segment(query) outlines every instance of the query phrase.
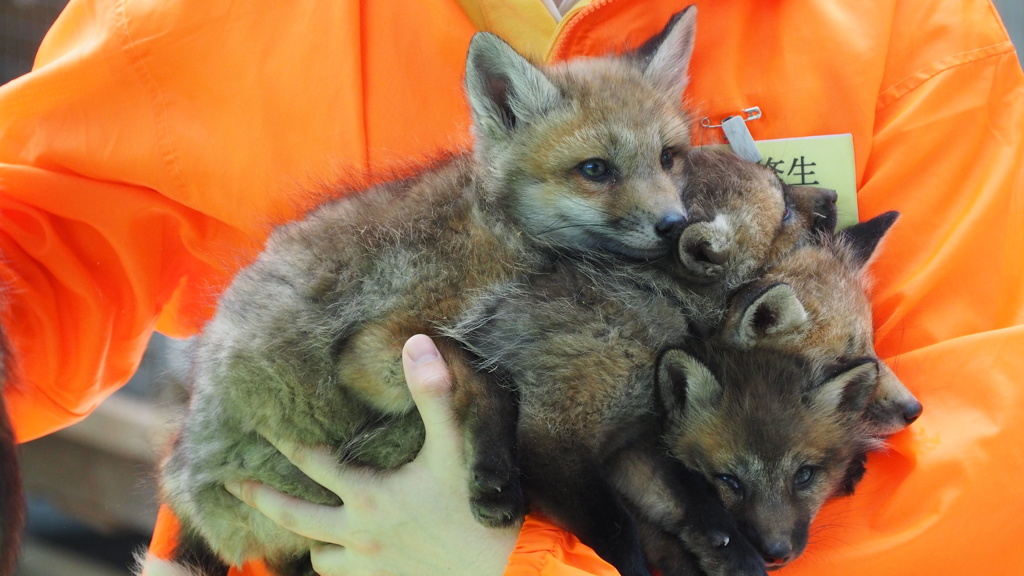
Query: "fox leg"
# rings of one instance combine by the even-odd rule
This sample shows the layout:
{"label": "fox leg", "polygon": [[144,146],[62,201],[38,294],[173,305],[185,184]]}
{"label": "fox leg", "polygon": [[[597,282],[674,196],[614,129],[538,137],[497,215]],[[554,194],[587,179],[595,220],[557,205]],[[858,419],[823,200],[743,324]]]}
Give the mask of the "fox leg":
{"label": "fox leg", "polygon": [[637,522],[641,541],[648,563],[657,569],[661,576],[707,576],[701,568],[695,555],[685,548],[678,536],[667,532],[641,515],[637,512]]}
{"label": "fox leg", "polygon": [[571,445],[555,450],[550,446],[531,446],[528,439],[523,439],[521,458],[523,480],[531,505],[571,532],[617,569],[622,576],[650,576],[640,543],[635,521],[606,477],[603,467],[585,446]]}
{"label": "fox leg", "polygon": [[493,527],[504,527],[519,523],[524,516],[525,508],[516,451],[517,442],[518,396],[511,382],[498,371],[484,371],[476,369],[477,364],[471,354],[447,339],[437,338],[436,342],[453,378],[453,403],[466,437],[466,458],[469,465],[469,484],[471,504],[475,516],[482,524]]}

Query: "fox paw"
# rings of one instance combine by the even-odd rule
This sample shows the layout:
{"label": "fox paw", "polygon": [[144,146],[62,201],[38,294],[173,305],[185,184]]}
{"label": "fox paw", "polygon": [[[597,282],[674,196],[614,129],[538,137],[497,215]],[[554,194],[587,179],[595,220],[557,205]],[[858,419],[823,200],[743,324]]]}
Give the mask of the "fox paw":
{"label": "fox paw", "polygon": [[525,501],[519,481],[517,471],[482,470],[477,466],[470,487],[470,496],[473,513],[479,522],[488,527],[506,527],[518,524],[525,514]]}
{"label": "fox paw", "polygon": [[677,251],[678,261],[686,272],[697,280],[714,281],[725,274],[727,264],[731,256],[732,248],[732,238],[727,226],[720,222],[697,222],[687,226],[680,236]]}
{"label": "fox paw", "polygon": [[760,553],[740,534],[732,527],[717,527],[709,526],[698,535],[692,533],[682,538],[687,542],[687,546],[696,556],[703,572],[708,576],[766,576],[767,571]]}

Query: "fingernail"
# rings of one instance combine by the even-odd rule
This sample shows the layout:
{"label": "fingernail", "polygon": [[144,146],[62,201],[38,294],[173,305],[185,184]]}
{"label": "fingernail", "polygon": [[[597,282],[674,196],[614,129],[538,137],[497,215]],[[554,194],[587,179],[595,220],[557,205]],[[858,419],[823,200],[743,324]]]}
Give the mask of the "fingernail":
{"label": "fingernail", "polygon": [[410,360],[416,365],[435,360],[439,357],[439,353],[437,349],[430,338],[424,335],[415,335],[408,340],[406,344],[406,352]]}
{"label": "fingernail", "polygon": [[224,484],[225,489],[230,493],[236,497],[242,500],[241,491],[241,483],[236,481],[229,481]]}

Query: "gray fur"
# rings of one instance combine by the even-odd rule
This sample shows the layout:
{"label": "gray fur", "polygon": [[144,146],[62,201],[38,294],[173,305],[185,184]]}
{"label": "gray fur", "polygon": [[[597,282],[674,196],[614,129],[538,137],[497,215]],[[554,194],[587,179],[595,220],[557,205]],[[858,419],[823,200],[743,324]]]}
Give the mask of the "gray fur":
{"label": "gray fur", "polygon": [[[746,282],[771,261],[811,238],[811,214],[785,218],[788,192],[766,168],[738,160],[729,152],[701,150],[688,154],[688,181],[682,192],[693,217],[706,221],[728,220],[731,242],[743,241],[743,246],[722,246],[731,254],[714,280],[694,282],[690,261],[679,256],[693,242],[703,242],[699,235],[680,239],[676,260],[644,265],[596,255],[559,259],[550,270],[508,282],[482,299],[448,333],[481,358],[480,369],[504,373],[519,393],[518,434],[521,463],[531,504],[565,525],[621,570],[631,537],[629,516],[616,510],[618,500],[612,492],[598,505],[575,493],[593,494],[602,489],[580,475],[604,476],[634,500],[642,517],[657,519],[696,554],[702,569],[710,574],[759,573],[759,566],[743,565],[741,556],[729,556],[741,543],[727,550],[711,545],[707,531],[694,530],[675,503],[650,498],[646,490],[632,493],[631,469],[615,462],[659,426],[654,369],[659,353],[698,332],[711,331],[722,322],[730,290]],[[581,508],[610,506],[619,536],[611,543],[582,516]],[[552,496],[551,485],[564,487]],[[651,474],[659,477],[665,472],[656,468]]]}
{"label": "gray fur", "polygon": [[[437,162],[410,177],[381,184],[344,199],[327,202],[303,219],[277,228],[256,261],[241,271],[220,299],[217,312],[196,341],[191,369],[192,397],[179,434],[161,472],[162,495],[189,532],[197,532],[223,560],[233,564],[260,557],[279,567],[302,555],[315,543],[278,527],[224,491],[224,482],[251,479],[315,503],[338,504],[338,499],[304,477],[263,438],[270,437],[336,448],[340,462],[389,469],[412,459],[422,445],[423,429],[402,377],[400,351],[406,338],[420,332],[434,336],[454,375],[456,411],[468,439],[473,512],[487,525],[515,523],[521,510],[512,440],[488,425],[488,419],[506,419],[515,406],[495,374],[473,372],[469,355],[438,331],[461,316],[474,296],[550,266],[559,251],[597,251],[656,259],[672,251],[670,237],[654,229],[666,215],[683,212],[679,191],[684,164],[662,165],[662,150],[686,151],[689,119],[678,109],[680,94],[670,99],[650,85],[633,57],[580,60],[539,70],[493,38],[480,35],[470,48],[467,87],[477,123],[475,154],[465,153]],[[617,178],[596,195],[576,169],[581,162],[599,154],[617,167]],[[516,122],[500,125],[487,91],[489,73],[507,78]]]}

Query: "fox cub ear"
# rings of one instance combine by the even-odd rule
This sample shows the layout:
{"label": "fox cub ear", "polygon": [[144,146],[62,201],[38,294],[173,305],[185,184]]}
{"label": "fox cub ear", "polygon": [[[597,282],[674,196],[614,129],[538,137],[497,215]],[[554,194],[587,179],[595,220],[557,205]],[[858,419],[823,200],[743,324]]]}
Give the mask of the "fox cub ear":
{"label": "fox cub ear", "polygon": [[732,296],[726,317],[723,322],[722,336],[726,343],[741,349],[749,349],[769,338],[787,336],[793,333],[808,321],[808,314],[790,284],[778,282],[765,285],[756,283],[748,285],[740,289]]}
{"label": "fox cub ear", "polygon": [[470,43],[466,67],[466,85],[473,121],[480,137],[500,141],[520,126],[544,114],[556,105],[561,98],[561,94],[544,73],[497,36],[483,31],[474,35]]}
{"label": "fox cub ear", "polygon": [[666,95],[676,101],[681,101],[683,93],[688,83],[688,69],[695,41],[697,7],[693,4],[682,11],[674,14],[661,32],[644,43],[635,53],[643,67],[644,76]]}
{"label": "fox cub ear", "polygon": [[876,251],[881,241],[895,222],[899,216],[899,212],[889,211],[863,222],[853,225],[841,231],[836,235],[851,249],[855,264],[862,268],[869,263]]}
{"label": "fox cub ear", "polygon": [[853,360],[837,367],[822,383],[809,390],[805,398],[809,405],[816,409],[828,411],[843,410],[858,414],[864,410],[878,383],[878,362],[872,358],[866,357]]}
{"label": "fox cub ear", "polygon": [[689,354],[679,349],[668,349],[659,359],[656,371],[656,384],[663,403],[669,411],[676,410],[684,406],[687,413],[710,411],[717,405],[724,391],[718,380],[704,364]]}

